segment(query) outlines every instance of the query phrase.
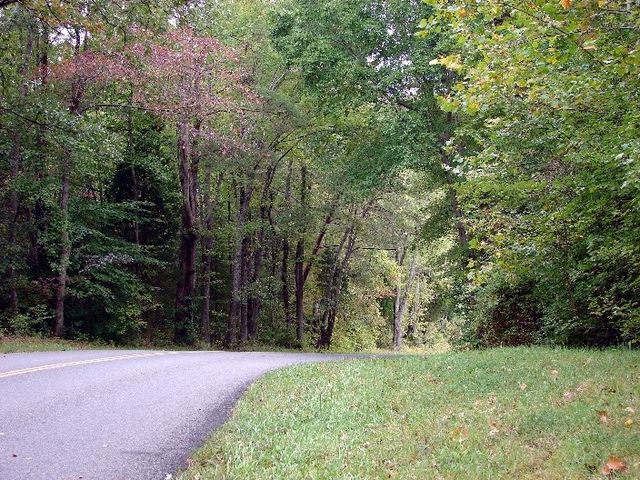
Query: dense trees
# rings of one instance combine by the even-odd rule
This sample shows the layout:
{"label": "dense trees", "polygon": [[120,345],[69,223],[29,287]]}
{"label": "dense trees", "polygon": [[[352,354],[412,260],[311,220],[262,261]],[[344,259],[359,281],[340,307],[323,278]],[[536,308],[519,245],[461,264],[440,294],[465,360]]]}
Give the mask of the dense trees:
{"label": "dense trees", "polygon": [[10,333],[40,333],[111,340],[239,346],[254,342],[273,345],[355,349],[429,344],[440,338],[483,345],[548,341],[569,344],[609,344],[638,338],[637,90],[637,12],[622,2],[493,2],[379,0],[306,1],[127,2],[125,7],[107,0],[87,2],[5,2],[0,5],[0,171],[2,272],[0,330]]}
{"label": "dense trees", "polygon": [[636,2],[612,1],[587,2],[462,2],[430,1],[435,14],[424,21],[424,36],[444,28],[452,34],[456,46],[433,61],[457,73],[463,80],[439,97],[443,107],[459,116],[459,128],[451,141],[463,210],[471,231],[474,260],[470,262],[471,290],[476,307],[472,332],[482,344],[546,341],[568,344],[608,345],[622,340],[638,342],[638,326],[638,236],[640,225],[638,206],[638,74],[639,10]]}

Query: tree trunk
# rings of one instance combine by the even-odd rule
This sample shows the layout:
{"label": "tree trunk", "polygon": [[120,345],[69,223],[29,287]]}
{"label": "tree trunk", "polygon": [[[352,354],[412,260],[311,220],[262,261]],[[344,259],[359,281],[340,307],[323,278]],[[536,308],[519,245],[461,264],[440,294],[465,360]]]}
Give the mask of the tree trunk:
{"label": "tree trunk", "polygon": [[56,294],[56,299],[55,318],[53,331],[53,335],[57,337],[62,337],[64,333],[64,310],[68,267],[70,262],[71,246],[69,231],[69,220],[68,207],[70,184],[70,177],[71,163],[67,154],[63,160],[63,169],[62,173],[60,201],[61,219],[61,232],[60,236],[61,246],[61,252]]}
{"label": "tree trunk", "polygon": [[[71,243],[69,229],[69,211],[68,206],[71,181],[72,165],[71,155],[68,151],[62,160],[61,190],[60,195],[61,229],[60,235],[61,251],[56,293],[55,316],[53,330],[53,335],[57,337],[62,337],[64,333],[64,311],[68,270],[71,254]],[[79,82],[75,82],[72,86],[72,93],[69,106],[69,110],[72,115],[79,115],[80,109],[80,103],[83,93],[83,87]],[[75,36],[74,55],[78,56],[80,52],[81,40],[80,31],[76,27]]]}
{"label": "tree trunk", "polygon": [[396,299],[394,311],[394,332],[393,339],[394,349],[398,350],[402,347],[403,333],[403,321],[408,305],[408,294],[415,278],[417,267],[417,253],[414,253],[411,264],[408,278],[406,284],[402,290],[398,284],[396,292]]}
{"label": "tree trunk", "polygon": [[[325,299],[326,303],[320,323],[320,334],[316,344],[316,348],[321,349],[329,348],[331,343],[342,292],[343,282],[343,278],[348,266],[348,263],[355,249],[356,233],[355,226],[353,223],[344,234],[338,247],[333,267],[329,276],[329,281],[325,290]],[[340,260],[340,255],[343,249],[345,250],[344,257]]]}
{"label": "tree trunk", "polygon": [[445,128],[440,137],[441,151],[441,160],[444,168],[451,210],[456,223],[458,243],[463,253],[463,259],[466,267],[466,259],[473,256],[473,252],[469,249],[469,240],[468,235],[464,221],[463,213],[459,205],[458,197],[455,188],[455,180],[452,173],[452,168],[451,159],[445,148],[448,142],[451,138],[451,129],[453,128],[454,120],[453,114],[450,111],[446,116],[446,122],[448,126]]}
{"label": "tree trunk", "polygon": [[[290,304],[289,271],[289,248],[288,229],[285,229],[285,233],[282,239],[282,252],[281,275],[282,290],[281,288],[282,303],[285,315],[286,325],[290,328],[292,325],[292,320]],[[292,165],[291,159],[288,164],[288,171],[286,179],[285,192],[285,206],[288,214],[291,209],[291,187]]]}
{"label": "tree trunk", "polygon": [[[271,217],[272,200],[269,200],[270,196],[270,189],[277,167],[277,163],[269,166],[263,176],[262,192],[261,193],[259,211],[259,228],[257,233],[256,244],[253,252],[252,259],[250,285],[256,285],[259,280],[264,256],[265,228],[267,223],[272,224]],[[248,303],[248,335],[250,338],[256,336],[261,309],[261,300],[255,292],[249,296]]]}
{"label": "tree trunk", "polygon": [[178,284],[176,293],[175,312],[174,338],[177,344],[193,344],[196,339],[193,308],[196,276],[197,238],[197,177],[198,163],[193,151],[191,136],[191,128],[186,117],[178,124],[178,155],[182,196],[182,207],[179,264],[180,268]]}
{"label": "tree trunk", "polygon": [[[38,192],[32,208],[34,223],[30,233],[30,263],[34,269],[38,278],[47,267],[45,248],[40,239],[46,228],[45,209],[45,202]],[[48,64],[49,30],[45,23],[42,27],[41,33],[38,38],[38,71],[42,88],[46,85],[48,80]],[[45,125],[39,125],[36,140],[37,161],[39,162],[36,167],[36,179],[40,180],[43,175],[46,152],[45,142],[44,139],[46,131]]]}
{"label": "tree trunk", "polygon": [[240,272],[241,277],[240,281],[240,343],[243,345],[247,343],[249,334],[248,321],[249,314],[247,290],[249,274],[248,269],[248,261],[250,249],[250,243],[249,236],[245,233],[242,240],[242,244],[240,262],[241,267]]}
{"label": "tree trunk", "polygon": [[[9,307],[11,314],[17,313],[18,309],[17,276],[15,265],[14,266],[15,259],[20,258],[20,254],[17,250],[17,239],[18,217],[20,204],[17,190],[15,188],[15,183],[19,178],[22,161],[21,140],[21,135],[19,129],[15,129],[12,133],[12,143],[9,161],[10,165],[10,180],[11,188],[9,201],[8,224],[8,243],[10,251],[10,263],[7,270],[7,276],[10,287]],[[21,79],[21,83],[19,89],[19,94],[22,99],[28,96],[28,83],[27,74],[30,62],[33,52],[33,30],[30,25],[27,29],[27,36],[22,57],[22,62],[18,70]]]}
{"label": "tree trunk", "polygon": [[[249,311],[248,320],[248,334],[249,338],[253,338],[257,333],[261,309],[261,300],[254,293],[249,297],[248,304]],[[252,271],[252,276],[250,282],[254,286],[259,278],[259,272],[261,268],[263,252],[263,247],[260,245],[256,245],[256,249],[252,257],[253,265],[251,269]],[[261,242],[259,238],[257,242]]]}
{"label": "tree trunk", "polygon": [[13,133],[13,143],[10,156],[10,173],[11,189],[9,201],[8,224],[9,265],[7,269],[7,276],[10,287],[9,309],[12,315],[16,314],[18,310],[17,275],[14,263],[19,256],[16,237],[19,208],[19,200],[18,193],[13,186],[19,176],[21,159],[20,136],[17,131]]}
{"label": "tree trunk", "polygon": [[286,324],[289,328],[292,323],[290,304],[289,278],[288,274],[289,266],[289,242],[287,238],[283,238],[282,241],[281,274],[281,296]]}
{"label": "tree trunk", "polygon": [[420,310],[420,302],[421,282],[419,276],[416,282],[416,284],[414,295],[414,300],[411,309],[410,313],[408,330],[408,334],[415,338],[417,331],[417,321]]}
{"label": "tree trunk", "polygon": [[[134,202],[139,201],[140,194],[139,193],[138,178],[135,166],[134,156],[133,123],[133,111],[131,107],[133,103],[133,96],[131,92],[128,101],[129,107],[127,111],[127,153],[129,157],[131,178],[132,180],[132,197]],[[133,220],[132,224],[134,235],[134,241],[136,246],[140,247],[140,226],[138,220]],[[139,270],[139,265],[137,261],[134,267],[137,274]]]}
{"label": "tree trunk", "polygon": [[210,162],[206,163],[203,206],[205,213],[203,221],[204,232],[202,236],[202,267],[203,289],[203,299],[201,319],[201,336],[206,345],[210,345],[211,341],[210,324],[211,298],[211,281],[213,261],[213,216],[219,202],[219,198],[223,175],[219,173],[215,188],[214,198],[211,197],[211,186],[212,166]]}
{"label": "tree trunk", "polygon": [[[304,237],[304,232],[300,232],[296,247],[294,271],[295,285],[296,326],[296,340],[301,347],[304,340],[304,263],[305,244]],[[307,175],[306,164],[301,165],[301,175],[300,198],[301,206],[303,210],[306,208],[306,188],[307,190],[306,179]]]}
{"label": "tree trunk", "polygon": [[[256,245],[252,257],[252,264],[251,271],[252,273],[250,281],[251,285],[255,285],[259,280],[263,257],[264,253],[264,249],[263,245],[265,236],[264,231],[264,218],[266,214],[264,207],[260,207],[260,214],[261,222],[256,241]],[[254,293],[252,293],[249,298],[250,314],[248,320],[248,335],[250,338],[255,336],[257,332],[257,326],[259,321],[261,308],[261,301],[258,295]]]}
{"label": "tree trunk", "polygon": [[322,227],[317,237],[312,251],[309,257],[309,261],[307,263],[304,268],[303,277],[303,283],[306,282],[314,261],[321,247],[327,232],[329,226],[333,220],[333,216],[337,207],[337,203],[338,202],[334,203],[329,212],[326,216]]}
{"label": "tree trunk", "polygon": [[226,343],[229,348],[233,348],[237,346],[238,340],[238,328],[240,325],[242,294],[243,245],[244,246],[246,216],[252,192],[251,188],[247,189],[243,186],[239,187],[238,205],[238,209],[236,217],[236,226],[235,251],[232,263],[232,281],[231,304]]}

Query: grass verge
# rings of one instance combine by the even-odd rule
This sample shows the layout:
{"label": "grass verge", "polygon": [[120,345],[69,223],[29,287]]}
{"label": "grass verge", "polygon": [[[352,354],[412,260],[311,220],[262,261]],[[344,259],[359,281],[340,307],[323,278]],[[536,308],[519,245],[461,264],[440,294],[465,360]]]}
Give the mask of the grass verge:
{"label": "grass verge", "polygon": [[104,343],[73,341],[50,337],[34,336],[0,336],[0,353],[34,352],[51,351],[58,351],[86,349],[103,349],[114,348],[111,345]]}
{"label": "grass verge", "polygon": [[[517,348],[425,356],[398,357],[296,366],[271,373],[252,386],[238,404],[233,416],[192,458],[190,468],[179,476],[180,480],[229,479],[539,479],[640,478],[640,353],[631,351],[588,351]],[[623,461],[606,476],[602,472],[613,455]]]}

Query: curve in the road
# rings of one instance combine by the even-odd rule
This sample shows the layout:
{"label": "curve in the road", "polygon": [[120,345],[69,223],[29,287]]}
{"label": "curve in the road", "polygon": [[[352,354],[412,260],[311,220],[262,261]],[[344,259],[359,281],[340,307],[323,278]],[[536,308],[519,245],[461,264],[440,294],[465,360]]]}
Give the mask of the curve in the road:
{"label": "curve in the road", "polygon": [[114,351],[78,351],[1,355],[0,360],[0,480],[17,480],[161,480],[185,465],[190,452],[202,444],[207,435],[226,420],[235,402],[251,382],[270,370],[297,363],[332,360],[343,357],[315,354],[275,353]]}

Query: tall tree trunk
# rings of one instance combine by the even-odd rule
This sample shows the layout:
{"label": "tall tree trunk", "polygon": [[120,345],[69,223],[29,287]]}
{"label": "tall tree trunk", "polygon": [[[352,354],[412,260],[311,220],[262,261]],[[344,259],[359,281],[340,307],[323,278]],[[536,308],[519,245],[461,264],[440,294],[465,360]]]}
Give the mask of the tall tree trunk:
{"label": "tall tree trunk", "polygon": [[242,244],[240,261],[241,269],[240,292],[241,290],[240,315],[240,343],[243,345],[247,343],[249,334],[249,313],[247,291],[249,275],[249,264],[248,260],[250,251],[250,243],[249,236],[245,233],[242,240]]}
{"label": "tall tree trunk", "polygon": [[202,243],[202,267],[203,289],[203,299],[201,319],[201,335],[204,342],[208,345],[211,343],[210,319],[211,305],[211,282],[213,262],[213,216],[218,204],[223,176],[221,172],[218,176],[213,199],[211,195],[211,188],[212,166],[210,161],[205,166],[204,192],[203,205],[204,211]]}
{"label": "tall tree trunk", "polygon": [[[255,293],[251,293],[248,301],[249,305],[248,330],[249,339],[253,337],[257,334],[258,323],[260,318],[261,306],[261,300]],[[255,249],[252,256],[252,263],[250,284],[255,286],[259,279],[264,250],[262,244],[264,240],[264,233],[262,227],[260,233],[259,231]]]}
{"label": "tall tree trunk", "polygon": [[292,323],[290,304],[289,277],[288,273],[289,267],[289,242],[286,237],[282,239],[282,245],[281,268],[280,272],[281,274],[281,297],[285,318],[286,324],[289,328]]}
{"label": "tall tree trunk", "polygon": [[[196,334],[194,320],[194,299],[196,276],[197,243],[198,239],[197,228],[197,182],[198,160],[194,152],[191,136],[192,132],[188,121],[185,117],[178,125],[178,154],[180,178],[182,197],[182,208],[179,262],[180,270],[176,294],[174,336],[176,343],[183,344],[193,344],[196,339]],[[198,129],[196,125],[196,133]]]}
{"label": "tall tree trunk", "polygon": [[446,116],[446,126],[440,137],[441,157],[441,161],[444,168],[450,204],[452,213],[455,220],[458,240],[458,243],[464,255],[463,258],[466,267],[466,259],[473,256],[473,252],[469,249],[469,240],[468,235],[464,221],[464,216],[459,204],[458,197],[455,187],[456,182],[452,172],[452,166],[451,159],[445,148],[451,137],[451,132],[454,127],[455,120],[453,115],[450,111]]}
{"label": "tall tree trunk", "polygon": [[[133,127],[133,110],[131,107],[133,103],[133,92],[131,92],[128,99],[127,120],[127,153],[129,157],[130,165],[130,171],[132,182],[132,193],[133,201],[137,202],[140,196],[139,192],[138,179],[134,157],[135,153],[134,150]],[[134,241],[136,246],[140,247],[140,226],[138,221],[135,218],[132,223],[134,235]],[[136,261],[135,268],[137,274],[139,270],[139,266]]]}
{"label": "tall tree trunk", "polygon": [[19,208],[19,199],[17,190],[13,186],[19,177],[21,158],[20,136],[17,131],[13,133],[13,143],[10,156],[10,179],[12,187],[10,193],[8,213],[8,225],[9,265],[7,269],[7,276],[10,288],[9,303],[9,307],[11,314],[17,313],[18,307],[17,278],[16,270],[14,262],[19,256],[17,245],[17,228]]}
{"label": "tall tree trunk", "polygon": [[[343,279],[345,273],[351,256],[355,249],[356,233],[355,228],[355,224],[352,224],[343,235],[340,243],[337,248],[334,263],[330,272],[329,279],[324,291],[325,306],[322,312],[322,317],[319,323],[320,331],[318,339],[316,343],[316,348],[321,349],[329,348],[331,343],[342,291]],[[341,254],[344,248],[345,253],[341,260]]]}
{"label": "tall tree trunk", "polygon": [[[10,165],[10,175],[11,189],[9,197],[8,226],[8,243],[10,251],[10,263],[7,270],[7,276],[10,287],[9,309],[12,314],[17,313],[18,308],[17,275],[15,265],[15,259],[20,258],[17,248],[17,234],[19,207],[20,209],[18,192],[15,188],[15,183],[19,178],[22,161],[21,140],[21,133],[17,128],[12,133],[12,143],[9,161]],[[21,83],[19,89],[19,94],[21,98],[26,98],[28,94],[28,81],[27,74],[30,62],[33,52],[33,28],[30,24],[27,30],[21,65],[18,67],[18,72],[21,78]]]}
{"label": "tall tree trunk", "polygon": [[[348,269],[349,262],[356,249],[357,231],[358,216],[362,221],[367,217],[371,209],[375,203],[375,199],[371,199],[362,207],[362,211],[356,215],[350,226],[345,232],[338,247],[335,264],[330,275],[330,279],[325,294],[330,300],[323,316],[323,321],[320,325],[320,335],[316,344],[317,348],[326,348],[330,347],[331,342],[336,319],[339,308],[342,295],[343,283],[343,278]],[[344,255],[340,261],[340,252],[344,249]]]}
{"label": "tall tree trunk", "polygon": [[[295,285],[296,324],[296,340],[301,347],[304,340],[304,258],[305,249],[304,232],[300,232],[296,247],[294,271]],[[300,202],[303,212],[306,207],[307,187],[307,171],[306,166],[303,162],[301,169]]]}
{"label": "tall tree trunk", "polygon": [[71,246],[69,231],[69,216],[68,207],[70,184],[71,162],[67,155],[63,160],[60,200],[61,220],[61,232],[60,236],[61,246],[61,252],[59,270],[56,294],[56,300],[55,317],[53,335],[57,337],[62,337],[64,333],[64,310],[68,267],[70,262]]}
{"label": "tall tree trunk", "polygon": [[242,287],[243,289],[242,280],[243,257],[246,217],[252,193],[252,187],[246,188],[244,185],[239,187],[238,204],[238,209],[236,217],[236,226],[235,251],[232,262],[232,281],[231,304],[228,326],[226,343],[229,348],[233,348],[237,346],[238,340],[238,327],[240,327],[241,318]]}
{"label": "tall tree trunk", "polygon": [[411,336],[415,337],[417,330],[417,321],[420,310],[420,300],[421,284],[420,277],[417,278],[414,294],[414,299],[409,316],[409,322],[408,331]]}
{"label": "tall tree trunk", "polygon": [[397,287],[396,299],[394,311],[394,332],[393,339],[394,349],[398,350],[402,347],[403,333],[403,321],[408,305],[408,294],[415,278],[417,267],[417,254],[414,252],[412,259],[408,278],[404,288]]}
{"label": "tall tree trunk", "polygon": [[[292,321],[290,302],[289,273],[289,247],[288,230],[287,228],[282,239],[282,251],[281,278],[282,288],[281,290],[282,302],[287,327],[291,327]],[[285,206],[288,214],[291,209],[291,187],[292,165],[291,159],[288,164],[288,169],[285,187]]]}
{"label": "tall tree trunk", "polygon": [[[55,316],[53,330],[53,335],[59,337],[63,336],[64,332],[64,312],[66,292],[66,286],[68,278],[68,268],[70,263],[71,251],[71,243],[69,229],[69,195],[71,183],[72,163],[71,152],[67,152],[62,160],[61,189],[59,202],[61,217],[61,230],[60,235],[61,251],[56,293]],[[72,86],[72,92],[69,107],[69,112],[75,116],[79,115],[80,109],[80,103],[83,93],[83,88],[82,84],[78,82],[74,82]],[[74,55],[78,56],[80,52],[81,40],[80,29],[74,29],[75,35]]]}
{"label": "tall tree trunk", "polygon": [[[271,206],[267,204],[268,202],[271,185],[276,172],[277,164],[272,164],[266,171],[263,177],[263,185],[260,199],[259,216],[260,223],[257,235],[256,242],[252,258],[252,265],[251,269],[252,273],[250,283],[255,286],[259,279],[264,255],[265,227],[270,219],[270,210]],[[250,338],[256,336],[261,309],[261,301],[259,297],[256,293],[252,293],[249,298],[250,315],[248,319],[248,334]]]}
{"label": "tall tree trunk", "polygon": [[[46,225],[44,201],[38,192],[34,204],[31,208],[34,220],[34,224],[30,234],[30,263],[34,269],[37,277],[47,268],[46,259],[45,248],[40,239]],[[48,83],[48,65],[49,31],[46,24],[41,26],[42,29],[41,34],[38,38],[38,71],[42,88]],[[37,166],[36,180],[39,181],[43,175],[45,159],[45,136],[46,130],[45,125],[39,125],[36,137],[36,149],[38,153],[36,157],[40,163]]]}

